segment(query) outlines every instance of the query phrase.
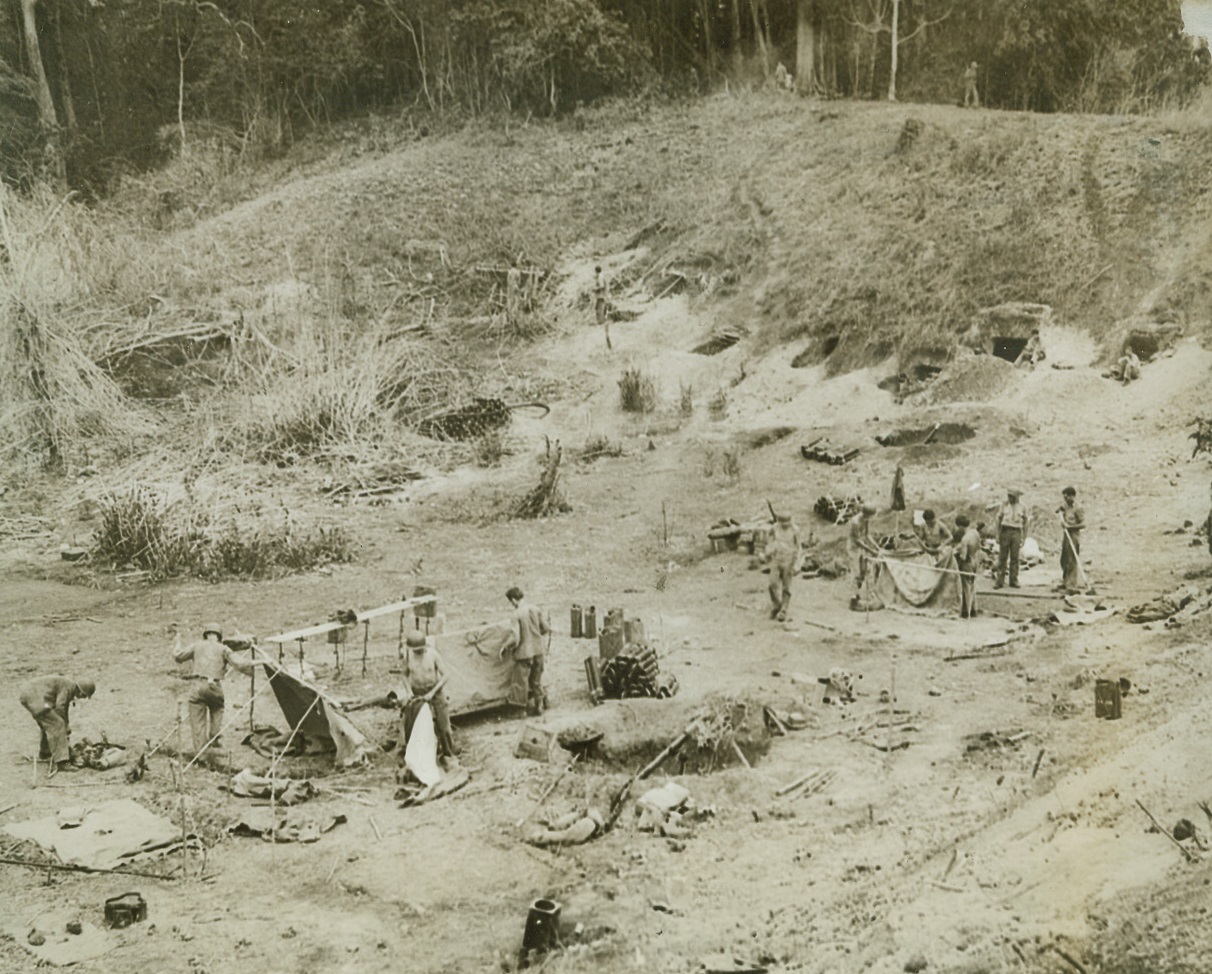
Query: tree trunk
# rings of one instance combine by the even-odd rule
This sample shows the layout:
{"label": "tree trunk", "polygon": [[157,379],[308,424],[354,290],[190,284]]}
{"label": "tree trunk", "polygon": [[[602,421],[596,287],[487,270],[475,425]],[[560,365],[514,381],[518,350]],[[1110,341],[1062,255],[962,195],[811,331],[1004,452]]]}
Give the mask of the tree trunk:
{"label": "tree trunk", "polygon": [[811,94],[817,89],[815,57],[816,45],[816,33],[814,0],[799,0],[797,7],[797,36],[796,83],[799,93],[805,95]]}
{"label": "tree trunk", "polygon": [[740,0],[731,0],[730,8],[731,24],[731,57],[733,73],[737,74],[743,62],[743,52],[741,44],[741,29]]}
{"label": "tree trunk", "polygon": [[899,46],[899,18],[900,0],[892,0],[891,37],[891,58],[888,94],[888,100],[895,102],[897,98],[896,90]]}
{"label": "tree trunk", "polygon": [[56,111],[49,87],[40,50],[35,10],[37,0],[21,0],[21,5],[29,66],[36,88],[36,98],[41,124],[44,130],[53,131],[59,127]]}
{"label": "tree trunk", "polygon": [[704,59],[706,73],[709,84],[714,81],[715,69],[715,54],[713,41],[711,21],[712,5],[706,0],[700,0],[699,4],[703,27]]}
{"label": "tree trunk", "polygon": [[758,7],[759,0],[749,0],[749,4],[755,31],[755,43],[761,60],[764,77],[768,80],[770,72],[769,56]]}
{"label": "tree trunk", "polygon": [[63,107],[66,130],[70,133],[74,133],[77,127],[77,122],[67,62],[64,52],[61,24],[60,8],[57,4],[53,9],[55,51],[58,70],[58,78],[60,95]]}

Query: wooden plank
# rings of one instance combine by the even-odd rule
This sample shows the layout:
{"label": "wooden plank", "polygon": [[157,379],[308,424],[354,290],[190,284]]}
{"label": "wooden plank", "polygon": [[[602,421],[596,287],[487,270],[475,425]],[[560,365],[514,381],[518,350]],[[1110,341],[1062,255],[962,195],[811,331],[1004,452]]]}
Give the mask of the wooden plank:
{"label": "wooden plank", "polygon": [[436,595],[425,595],[366,610],[355,610],[356,621],[364,621],[389,614],[397,613],[419,605],[436,602]]}
{"label": "wooden plank", "polygon": [[[345,624],[338,622],[329,622],[265,637],[264,642],[282,644],[321,635],[347,628]],[[426,595],[366,610],[355,610],[355,621],[362,622],[384,615],[398,613],[411,607],[436,601],[436,595]]]}
{"label": "wooden plank", "polygon": [[346,628],[345,624],[338,622],[329,622],[301,629],[265,637],[264,642],[283,644],[320,635],[324,635],[328,633]]}

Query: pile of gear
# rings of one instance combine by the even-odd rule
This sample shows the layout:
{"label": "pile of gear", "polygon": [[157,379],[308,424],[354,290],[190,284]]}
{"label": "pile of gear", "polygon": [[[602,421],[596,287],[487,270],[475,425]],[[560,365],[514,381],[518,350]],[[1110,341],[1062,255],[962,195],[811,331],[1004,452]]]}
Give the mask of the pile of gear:
{"label": "pile of gear", "polygon": [[128,758],[126,749],[122,746],[109,743],[103,735],[102,740],[96,743],[85,738],[70,746],[70,760],[72,765],[78,768],[88,768],[96,770],[105,770],[125,764]]}
{"label": "pile of gear", "polygon": [[600,677],[603,696],[608,699],[651,698],[670,698],[678,692],[678,682],[674,674],[661,674],[656,653],[651,647],[642,644],[628,646],[626,650],[602,663]]}
{"label": "pile of gear", "polygon": [[846,523],[858,515],[863,507],[863,498],[859,495],[850,495],[843,497],[835,497],[831,495],[824,495],[818,498],[814,506],[814,510],[817,515],[828,522],[839,525]]}
{"label": "pile of gear", "polygon": [[860,448],[844,445],[833,445],[826,439],[819,439],[801,447],[801,455],[808,460],[826,463],[832,465],[842,465],[857,457],[861,452]]}
{"label": "pile of gear", "polygon": [[1212,586],[1202,587],[1193,583],[1159,596],[1151,601],[1131,607],[1126,614],[1128,621],[1139,624],[1155,622],[1165,620],[1165,628],[1178,628],[1190,621],[1194,617],[1212,608]]}

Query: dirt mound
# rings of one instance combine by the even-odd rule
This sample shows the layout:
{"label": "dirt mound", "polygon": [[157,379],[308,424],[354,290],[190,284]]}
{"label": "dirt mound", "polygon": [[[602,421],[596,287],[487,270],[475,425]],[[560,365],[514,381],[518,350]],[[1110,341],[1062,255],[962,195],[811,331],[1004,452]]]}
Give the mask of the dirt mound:
{"label": "dirt mound", "polygon": [[932,404],[962,402],[981,402],[993,400],[1005,391],[1016,375],[1014,366],[1006,361],[991,355],[978,355],[959,359],[943,371],[923,395],[923,401]]}

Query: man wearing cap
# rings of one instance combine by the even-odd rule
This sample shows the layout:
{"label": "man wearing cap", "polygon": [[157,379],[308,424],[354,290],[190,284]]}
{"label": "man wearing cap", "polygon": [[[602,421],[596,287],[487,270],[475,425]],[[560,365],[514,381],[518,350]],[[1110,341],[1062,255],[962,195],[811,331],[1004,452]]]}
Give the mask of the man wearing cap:
{"label": "man wearing cap", "polygon": [[200,754],[210,745],[220,747],[219,735],[224,721],[225,703],[222,681],[230,668],[246,674],[253,672],[257,663],[239,660],[222,641],[221,629],[216,624],[206,624],[202,630],[202,639],[182,648],[178,632],[173,655],[177,663],[193,660],[192,672],[188,678],[194,683],[187,698],[192,741],[195,754]]}
{"label": "man wearing cap", "polygon": [[1020,551],[1027,534],[1029,521],[1025,507],[1020,504],[1021,490],[1011,489],[1007,491],[1007,500],[998,511],[997,520],[999,552],[997,570],[994,587],[1001,589],[1005,581],[1007,565],[1009,565],[1009,583],[1012,588],[1019,588],[1018,578]]}
{"label": "man wearing cap", "polygon": [[859,516],[851,520],[847,543],[852,573],[855,579],[856,589],[862,590],[867,577],[870,559],[878,555],[878,550],[870,535],[870,523],[877,510],[871,504],[863,504]]}
{"label": "man wearing cap", "polygon": [[541,685],[547,646],[550,640],[550,625],[544,611],[527,603],[520,588],[514,586],[506,591],[506,597],[514,609],[511,634],[501,651],[502,657],[512,649],[514,661],[514,670],[508,702],[516,706],[525,706],[529,716],[541,715],[547,705],[546,694]]}
{"label": "man wearing cap", "polygon": [[924,550],[932,554],[937,554],[944,545],[949,545],[952,540],[952,532],[948,531],[936,518],[935,510],[927,509],[923,511],[923,524],[914,528],[914,532]]}
{"label": "man wearing cap", "polygon": [[772,604],[771,617],[784,622],[787,618],[787,610],[791,595],[791,580],[800,568],[802,557],[799,529],[788,512],[777,515],[762,559],[770,563],[769,596]]}
{"label": "man wearing cap", "polygon": [[1062,505],[1057,511],[1062,530],[1060,563],[1062,571],[1062,587],[1065,592],[1072,593],[1084,592],[1088,586],[1082,576],[1080,561],[1081,541],[1081,533],[1085,525],[1083,508],[1076,503],[1076,489],[1070,486],[1062,491]]}
{"label": "man wearing cap", "polygon": [[970,519],[964,515],[959,515],[956,519],[956,529],[954,537],[956,546],[955,553],[956,566],[959,573],[961,601],[960,618],[971,618],[977,614],[975,599],[975,577],[979,568],[982,549],[980,533],[971,526]]}
{"label": "man wearing cap", "polygon": [[70,732],[69,709],[73,700],[91,698],[95,691],[95,683],[87,679],[76,681],[60,675],[50,675],[33,679],[23,684],[19,691],[20,704],[30,713],[41,730],[39,759],[53,763],[52,774],[71,769],[69,745]]}
{"label": "man wearing cap", "polygon": [[439,760],[444,762],[455,757],[456,752],[444,688],[448,678],[440,656],[430,645],[425,633],[414,631],[407,636],[406,643],[409,650],[404,659],[405,688],[409,696],[404,702],[406,713],[406,737],[415,716],[415,709],[409,717],[407,710],[411,707],[418,709],[421,703],[429,703],[433,715],[435,732],[437,737]]}

